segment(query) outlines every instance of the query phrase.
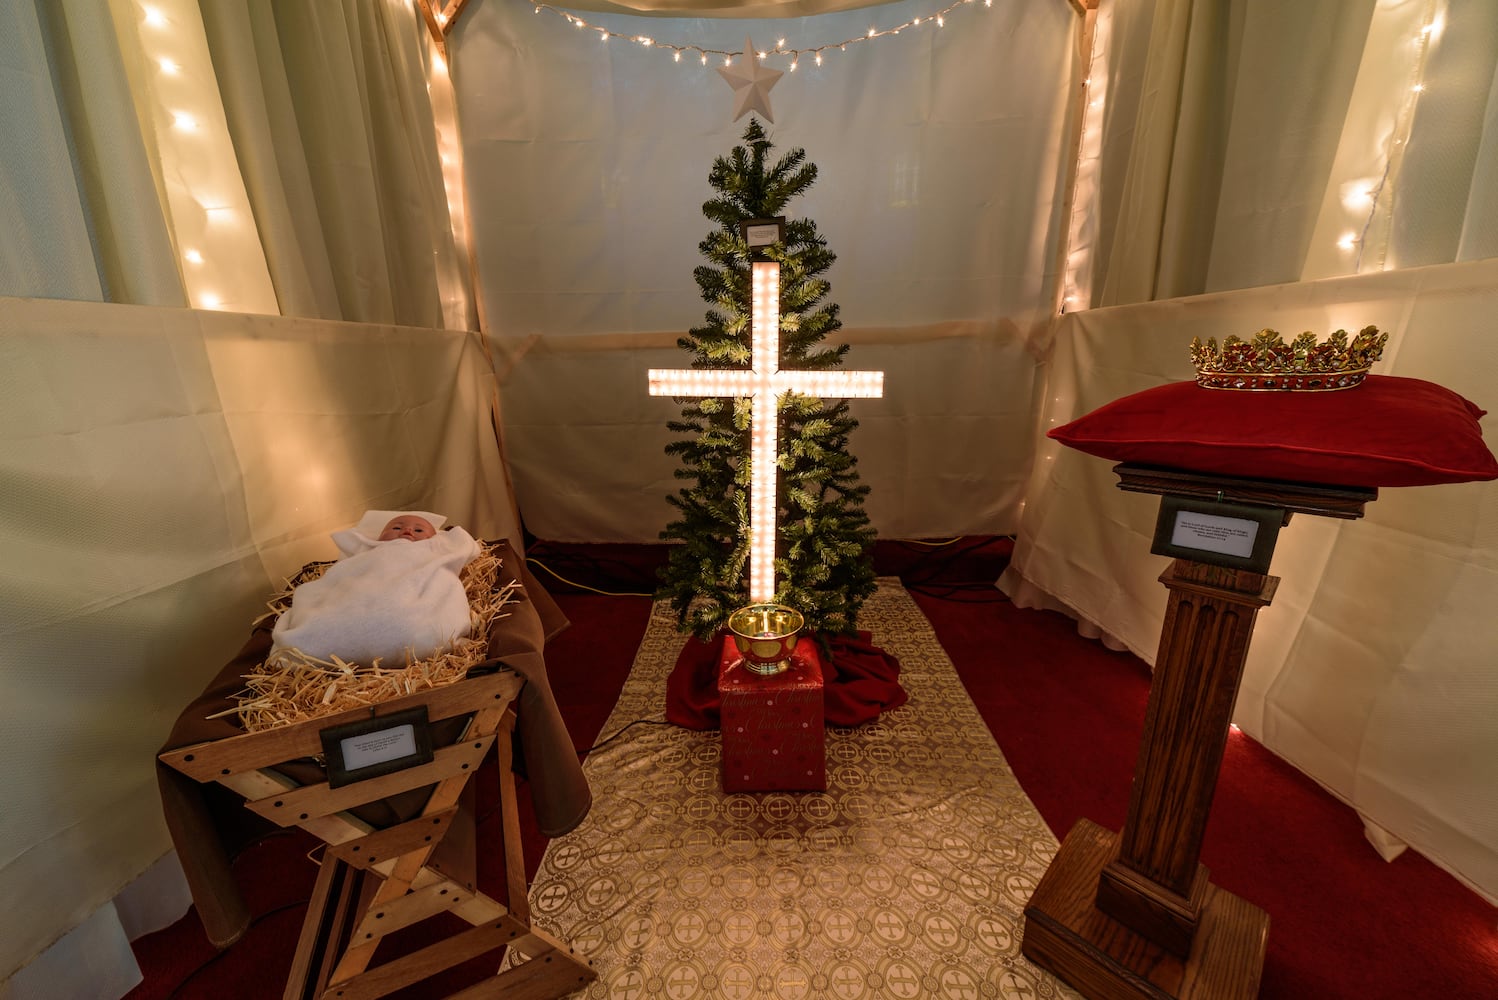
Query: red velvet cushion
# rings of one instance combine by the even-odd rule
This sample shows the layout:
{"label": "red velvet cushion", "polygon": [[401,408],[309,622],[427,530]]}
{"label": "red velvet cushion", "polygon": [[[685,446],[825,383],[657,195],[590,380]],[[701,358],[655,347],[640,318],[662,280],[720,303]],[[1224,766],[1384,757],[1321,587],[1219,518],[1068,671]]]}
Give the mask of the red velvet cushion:
{"label": "red velvet cushion", "polygon": [[1478,421],[1485,412],[1456,393],[1433,383],[1411,378],[1369,375],[1360,387],[1338,391],[1238,391],[1205,389],[1192,382],[1171,383],[1120,398],[1050,432],[1052,438],[1086,453],[1113,460],[1233,476],[1364,487],[1427,485],[1498,478],[1498,462],[1484,443]]}

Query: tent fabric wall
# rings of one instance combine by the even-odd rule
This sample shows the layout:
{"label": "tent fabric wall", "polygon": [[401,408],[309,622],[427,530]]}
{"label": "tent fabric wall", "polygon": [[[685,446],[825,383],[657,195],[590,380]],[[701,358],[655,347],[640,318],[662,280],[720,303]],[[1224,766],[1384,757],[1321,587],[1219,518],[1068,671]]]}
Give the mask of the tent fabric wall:
{"label": "tent fabric wall", "polygon": [[[1036,359],[1030,348],[1054,301],[1069,86],[1080,19],[1065,1],[997,0],[952,11],[946,22],[828,51],[820,68],[807,56],[771,90],[775,155],[803,147],[820,179],[789,211],[815,221],[838,260],[827,275],[850,350],[847,368],[886,370],[886,398],[853,402],[860,476],[874,488],[866,507],[878,531],[891,536],[1013,531],[1023,479]],[[673,345],[707,311],[692,277],[711,223],[700,214],[712,162],[740,142],[748,118],[732,121],[733,93],[711,66],[616,38],[608,43],[531,4],[495,3],[467,9],[451,39],[482,296],[503,379],[506,446],[527,528],[555,540],[654,541],[669,518],[676,463],[663,450],[680,405],[646,394],[647,367],[681,368],[691,357]],[[589,16],[614,31],[742,52],[746,34],[759,46],[828,44],[934,12],[930,2],[909,2],[781,22]]]}
{"label": "tent fabric wall", "polygon": [[[844,330],[838,335],[851,345],[848,368],[886,371],[883,399],[851,401],[850,412],[861,424],[850,439],[862,481],[872,488],[865,507],[881,536],[897,538],[947,537],[953,534],[1007,534],[1015,531],[1025,478],[1037,364],[1029,338],[1012,323],[967,322],[914,328]],[[527,346],[499,339],[498,350],[524,350],[504,384],[505,443],[527,529],[539,537],[561,541],[654,542],[672,512],[664,497],[681,485],[673,477],[676,461],[665,456],[666,422],[680,416],[677,403],[646,395],[645,370],[683,366],[683,352],[673,346],[676,334],[628,337],[540,337]]]}
{"label": "tent fabric wall", "polygon": [[169,849],[155,786],[153,755],[179,711],[240,644],[268,597],[305,561],[337,556],[328,533],[352,523],[367,509],[430,508],[479,535],[519,537],[503,489],[504,476],[489,412],[495,386],[477,334],[120,305],[3,298],[0,308],[0,548],[0,599],[5,607],[0,663],[7,696],[0,703],[0,772],[5,775],[6,805],[0,812],[0,899],[25,906],[26,920],[8,919],[0,943],[0,980],[94,911]]}
{"label": "tent fabric wall", "polygon": [[[1361,521],[1298,516],[1282,531],[1271,571],[1282,580],[1272,605],[1260,613],[1234,717],[1244,730],[1312,776],[1370,820],[1451,871],[1489,899],[1498,900],[1498,684],[1491,668],[1498,631],[1498,483],[1384,489]],[[1498,411],[1498,357],[1487,330],[1498,303],[1498,259],[1084,311],[1061,318],[1056,327],[1042,417],[1043,427],[1058,426],[1111,400],[1150,387],[1195,376],[1186,348],[1194,337],[1217,337],[1269,327],[1294,333],[1376,325],[1392,335],[1378,372],[1434,381]],[[1149,553],[1158,505],[1152,497],[1118,491],[1111,463],[1045,440],[1026,493],[1025,515],[1004,589],[1026,607],[1055,601],[1150,662],[1155,658],[1167,594],[1156,580],[1166,561]],[[1490,415],[1482,423],[1491,447],[1498,438],[1498,422]]]}
{"label": "tent fabric wall", "polygon": [[[341,0],[337,3],[158,0],[173,33],[158,34],[129,0],[36,0],[0,6],[0,72],[7,83],[0,210],[0,353],[3,580],[7,809],[0,813],[0,900],[28,899],[30,918],[0,937],[0,977],[89,914],[166,847],[149,782],[150,756],[176,709],[233,647],[268,589],[302,561],[332,553],[325,534],[373,505],[438,508],[483,534],[517,534],[489,410],[503,384],[506,438],[528,526],[555,540],[653,541],[666,519],[674,465],[662,453],[674,404],[645,395],[644,369],[682,364],[674,339],[705,311],[693,282],[709,165],[743,134],[718,75],[626,41],[600,42],[527,2],[471,3],[450,38],[488,337],[388,323],[473,324],[460,245],[444,227],[427,111],[409,92],[424,43],[419,16],[402,0]],[[1127,392],[1190,375],[1183,348],[1190,335],[1379,324],[1396,332],[1384,371],[1438,380],[1485,404],[1495,371],[1480,322],[1493,311],[1494,245],[1498,21],[1488,0],[1102,1],[1108,53],[1089,69],[1076,65],[1077,9],[1065,0],[1003,0],[954,8],[946,26],[862,42],[860,35],[943,6],[764,0],[641,18],[603,0],[597,20],[617,30],[722,47],[857,41],[785,77],[772,93],[777,149],[803,146],[823,176],[794,210],[815,219],[840,259],[830,276],[854,367],[886,369],[888,398],[855,403],[857,452],[875,526],[889,538],[1021,530],[1012,591],[1057,599],[1149,658],[1165,599],[1147,550],[1154,508],[1114,490],[1104,462],[1060,451],[1036,431]],[[1372,819],[1495,896],[1492,708],[1495,489],[1487,485],[1389,491],[1352,525],[1299,518],[1285,532],[1275,569],[1286,580],[1260,627],[1240,707],[1240,723]],[[1071,97],[1087,71],[1107,82],[1103,134],[1083,143],[1099,185],[1076,201],[1094,245],[1086,305],[1114,263],[1149,262],[1133,299],[1449,260],[1469,262],[1053,316]],[[1387,168],[1389,185],[1352,217],[1369,222],[1379,252],[1341,248],[1346,192]],[[204,166],[218,168],[255,225],[213,226],[219,204],[187,183]],[[239,313],[186,312],[210,266],[218,277],[246,276]],[[172,99],[186,93],[214,100],[204,149],[170,131]],[[167,81],[153,60],[165,38],[192,55],[188,77]],[[230,251],[189,268],[184,252],[210,236]],[[1176,114],[1148,134],[1167,148],[1136,146],[1141,120]],[[1432,96],[1390,87],[1418,69]],[[401,136],[353,128],[370,117]],[[360,164],[342,187],[337,161]]]}

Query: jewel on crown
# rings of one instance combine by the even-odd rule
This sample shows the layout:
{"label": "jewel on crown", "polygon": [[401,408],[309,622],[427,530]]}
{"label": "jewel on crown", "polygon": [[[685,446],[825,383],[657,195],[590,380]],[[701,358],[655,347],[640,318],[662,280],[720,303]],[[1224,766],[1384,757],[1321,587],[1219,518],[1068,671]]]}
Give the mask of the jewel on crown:
{"label": "jewel on crown", "polygon": [[1337,330],[1322,343],[1308,330],[1287,344],[1278,332],[1268,329],[1259,331],[1250,342],[1230,334],[1219,349],[1215,339],[1194,338],[1189,351],[1197,371],[1196,383],[1204,387],[1217,389],[1326,391],[1353,388],[1362,382],[1373,362],[1378,361],[1389,336],[1368,325],[1349,342],[1346,330]]}

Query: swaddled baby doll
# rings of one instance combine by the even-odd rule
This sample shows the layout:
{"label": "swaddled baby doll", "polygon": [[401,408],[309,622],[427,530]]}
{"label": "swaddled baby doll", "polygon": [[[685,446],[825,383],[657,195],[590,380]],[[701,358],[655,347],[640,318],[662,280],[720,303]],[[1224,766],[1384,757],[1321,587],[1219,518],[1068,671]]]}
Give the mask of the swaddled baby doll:
{"label": "swaddled baby doll", "polygon": [[439,531],[446,517],[426,512],[370,511],[353,527],[331,535],[342,556],[317,579],[302,584],[294,590],[291,608],[281,615],[273,628],[273,644],[267,662],[273,662],[280,650],[294,648],[306,656],[326,660],[336,655],[342,660],[367,666],[380,659],[385,667],[398,668],[441,651],[470,631],[470,606],[458,573],[481,552],[478,543],[461,527]]}

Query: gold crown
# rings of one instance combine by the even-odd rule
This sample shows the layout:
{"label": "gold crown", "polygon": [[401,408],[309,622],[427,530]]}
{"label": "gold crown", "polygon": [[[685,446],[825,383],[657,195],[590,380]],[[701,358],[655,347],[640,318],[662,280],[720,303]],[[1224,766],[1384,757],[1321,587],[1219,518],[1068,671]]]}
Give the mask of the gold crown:
{"label": "gold crown", "polygon": [[1196,383],[1207,388],[1249,390],[1335,390],[1355,387],[1362,382],[1373,362],[1378,361],[1389,335],[1369,325],[1349,342],[1346,330],[1338,330],[1322,343],[1310,332],[1302,333],[1287,345],[1277,331],[1264,329],[1247,342],[1234,335],[1227,336],[1220,351],[1215,340],[1194,338],[1189,351],[1197,371]]}

